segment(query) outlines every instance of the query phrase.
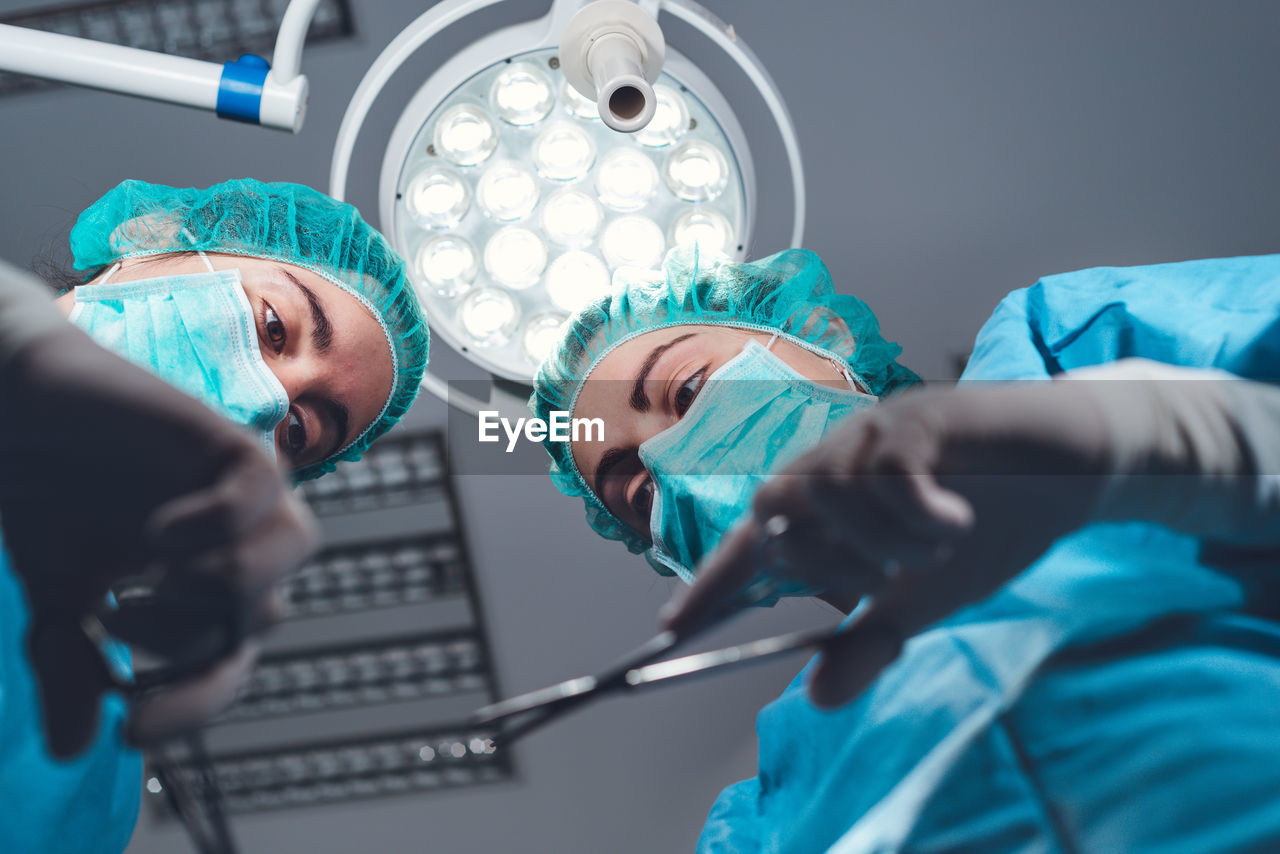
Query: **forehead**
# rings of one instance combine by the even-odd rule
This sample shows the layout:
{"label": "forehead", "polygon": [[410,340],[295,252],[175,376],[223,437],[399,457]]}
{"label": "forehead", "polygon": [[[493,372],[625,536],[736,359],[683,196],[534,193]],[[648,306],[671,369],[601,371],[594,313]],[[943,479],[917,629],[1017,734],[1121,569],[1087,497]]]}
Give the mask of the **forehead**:
{"label": "forehead", "polygon": [[606,381],[634,381],[646,356],[656,347],[692,333],[698,333],[717,328],[704,324],[682,324],[640,333],[616,346],[600,359],[588,375],[578,398],[579,403],[592,385],[601,385]]}

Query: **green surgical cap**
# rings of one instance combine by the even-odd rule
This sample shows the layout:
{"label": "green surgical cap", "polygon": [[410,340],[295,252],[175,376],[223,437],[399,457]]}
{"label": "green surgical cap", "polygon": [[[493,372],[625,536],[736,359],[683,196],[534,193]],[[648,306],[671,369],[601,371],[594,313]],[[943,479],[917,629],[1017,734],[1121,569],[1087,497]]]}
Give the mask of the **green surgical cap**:
{"label": "green surgical cap", "polygon": [[393,362],[393,386],[381,412],[351,443],[327,459],[294,472],[296,480],[307,480],[333,470],[339,460],[357,460],[367,447],[401,418],[414,400],[427,362],[429,338],[427,323],[408,278],[405,263],[381,234],[366,223],[354,207],[301,185],[237,179],[203,189],[179,189],[130,179],[115,187],[81,214],[69,236],[76,270],[92,271],[125,258],[189,251],[241,255],[283,262],[310,270],[343,289],[362,303],[380,324],[387,339]]}
{"label": "green surgical cap", "polygon": [[[756,262],[738,263],[724,256],[700,256],[696,247],[672,249],[660,271],[617,270],[610,294],[584,309],[569,321],[564,339],[539,368],[529,406],[538,417],[549,420],[551,411],[573,411],[584,382],[602,358],[624,341],[654,330],[686,324],[722,325],[780,333],[831,352],[844,360],[871,393],[882,397],[921,381],[917,375],[897,362],[901,347],[882,338],[877,320],[867,305],[855,297],[836,293],[828,269],[814,252],[790,249]],[[647,551],[651,544],[608,511],[578,471],[568,442],[545,441],[552,479],[562,493],[583,498],[590,527],[603,537],[624,542],[633,554]]]}

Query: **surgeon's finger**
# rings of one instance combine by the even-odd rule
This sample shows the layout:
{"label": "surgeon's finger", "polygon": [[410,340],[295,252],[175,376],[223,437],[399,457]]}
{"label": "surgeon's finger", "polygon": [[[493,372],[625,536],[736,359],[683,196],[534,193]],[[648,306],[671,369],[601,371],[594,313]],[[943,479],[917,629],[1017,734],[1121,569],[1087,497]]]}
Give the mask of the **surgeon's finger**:
{"label": "surgeon's finger", "polygon": [[872,491],[872,485],[879,475],[857,475],[833,480],[829,478],[814,478],[809,486],[823,521],[826,537],[837,539],[846,545],[850,556],[834,580],[845,584],[866,583],[867,579],[854,576],[867,572],[880,573],[888,564],[932,564],[939,550],[940,539],[932,536],[926,537],[905,525],[899,515],[889,511]]}
{"label": "surgeon's finger", "polygon": [[810,695],[817,705],[830,707],[842,704],[861,693],[897,658],[907,640],[961,607],[990,593],[994,585],[972,571],[972,555],[964,553],[967,547],[963,547],[942,566],[923,573],[898,573],[890,580],[885,589],[871,600],[856,622],[840,633],[826,645],[810,678]]}
{"label": "surgeon's finger", "polygon": [[255,449],[242,452],[228,474],[209,487],[169,501],[154,512],[148,524],[152,545],[161,557],[181,557],[234,541],[255,528],[272,513],[288,493],[280,474],[265,456]]}
{"label": "surgeon's finger", "polygon": [[236,698],[239,688],[246,681],[258,655],[257,644],[245,643],[232,655],[213,666],[210,670],[195,679],[141,698],[131,711],[126,728],[126,740],[131,744],[140,746],[169,738],[203,724],[227,708]]}
{"label": "surgeon's finger", "polygon": [[906,472],[896,475],[877,475],[870,478],[869,489],[878,501],[900,525],[922,540],[933,543],[954,541],[970,531],[974,522],[973,508],[959,493],[943,488],[929,471],[919,472]]}
{"label": "surgeon's finger", "polygon": [[195,555],[169,556],[163,566],[174,571],[208,572],[220,576],[249,596],[256,596],[292,575],[316,549],[319,543],[319,529],[309,511],[301,501],[287,494],[274,508],[270,515],[260,521],[257,527],[224,546]]}
{"label": "surgeon's finger", "polygon": [[721,615],[737,593],[757,575],[756,547],[759,530],[754,522],[745,520],[734,527],[723,536],[718,547],[699,567],[697,578],[692,586],[677,593],[660,611],[660,621],[664,628],[682,636],[698,631]]}
{"label": "surgeon's finger", "polygon": [[882,671],[900,655],[904,641],[902,631],[889,621],[880,619],[863,620],[836,635],[825,647],[810,678],[809,693],[816,706],[832,709],[849,701],[866,689]]}

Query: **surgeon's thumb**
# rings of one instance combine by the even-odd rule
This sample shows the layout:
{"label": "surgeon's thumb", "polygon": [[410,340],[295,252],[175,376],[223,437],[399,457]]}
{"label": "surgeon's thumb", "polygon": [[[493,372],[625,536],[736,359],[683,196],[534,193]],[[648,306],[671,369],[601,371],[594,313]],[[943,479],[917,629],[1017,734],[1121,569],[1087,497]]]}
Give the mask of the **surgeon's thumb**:
{"label": "surgeon's thumb", "polygon": [[56,758],[69,759],[84,751],[96,736],[101,698],[112,684],[103,655],[80,629],[78,623],[69,618],[40,619],[36,617],[28,634],[28,648],[37,684],[48,751]]}
{"label": "surgeon's thumb", "polygon": [[814,704],[822,708],[831,709],[849,702],[869,687],[879,674],[900,655],[903,644],[901,634],[890,626],[877,622],[865,620],[852,625],[835,635],[825,646],[809,681],[809,695]]}

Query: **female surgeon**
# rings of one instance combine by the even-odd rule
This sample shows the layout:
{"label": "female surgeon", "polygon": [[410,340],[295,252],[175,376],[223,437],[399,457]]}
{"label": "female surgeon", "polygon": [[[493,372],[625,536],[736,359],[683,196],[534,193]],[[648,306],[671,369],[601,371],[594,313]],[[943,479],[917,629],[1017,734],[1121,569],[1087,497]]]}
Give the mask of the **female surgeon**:
{"label": "female surgeon", "polygon": [[[124,182],[82,213],[71,234],[72,254],[86,281],[52,302],[13,268],[0,269],[0,772],[0,850],[8,852],[122,852],[132,834],[141,788],[141,758],[132,746],[198,723],[228,704],[253,661],[253,643],[240,644],[211,668],[131,705],[109,688],[129,672],[129,658],[119,642],[88,639],[85,618],[101,612],[113,580],[146,575],[163,580],[220,576],[249,635],[276,619],[278,582],[304,560],[315,541],[314,524],[279,472],[295,481],[319,476],[361,453],[404,414],[414,397],[427,357],[428,331],[398,255],[350,206],[298,185],[237,180],[200,190]],[[186,611],[158,615],[156,625],[132,628],[161,653]]]}
{"label": "female surgeon", "polygon": [[[1041,851],[1210,852],[1280,850],[1280,625],[1273,620],[1280,534],[1280,390],[1252,381],[1280,375],[1280,256],[1079,272],[1046,279],[1005,299],[980,333],[960,390],[899,393],[917,382],[863,303],[837,293],[817,256],[797,250],[745,265],[677,250],[658,275],[621,277],[610,296],[575,316],[560,349],[541,367],[531,405],[544,418],[552,409],[605,420],[605,441],[548,444],[556,486],[585,500],[590,525],[694,585],[663,613],[667,627],[689,632],[726,602],[815,593],[849,611],[849,630],[759,715],[759,774],[723,791],[698,843],[701,852]],[[975,380],[1059,379],[982,388]]]}

